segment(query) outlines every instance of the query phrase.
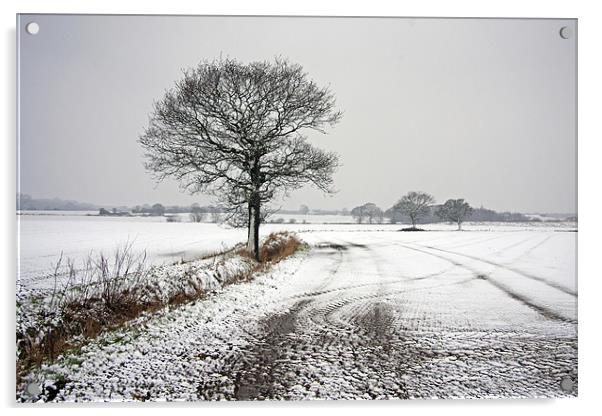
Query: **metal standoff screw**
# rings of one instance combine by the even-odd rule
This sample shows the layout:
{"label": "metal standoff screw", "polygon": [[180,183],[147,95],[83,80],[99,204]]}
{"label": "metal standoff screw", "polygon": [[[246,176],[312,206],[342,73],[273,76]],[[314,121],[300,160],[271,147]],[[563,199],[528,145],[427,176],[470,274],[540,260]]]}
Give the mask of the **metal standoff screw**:
{"label": "metal standoff screw", "polygon": [[573,391],[575,382],[569,377],[564,377],[561,381],[560,386],[563,391],[569,393]]}

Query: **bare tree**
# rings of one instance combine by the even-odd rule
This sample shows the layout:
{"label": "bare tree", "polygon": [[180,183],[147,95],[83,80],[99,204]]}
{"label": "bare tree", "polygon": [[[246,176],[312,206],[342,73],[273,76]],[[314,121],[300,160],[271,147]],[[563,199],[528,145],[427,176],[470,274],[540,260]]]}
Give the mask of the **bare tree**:
{"label": "bare tree", "polygon": [[325,128],[337,124],[342,114],[335,110],[335,98],[328,88],[321,88],[308,78],[301,66],[281,59],[270,62],[256,62],[244,64],[232,59],[201,63],[195,68],[185,71],[184,76],[155,106],[149,125],[139,140],[146,151],[146,167],[160,180],[170,177],[179,181],[181,187],[191,193],[204,192],[214,195],[224,207],[229,218],[237,218],[236,222],[245,224],[248,229],[248,249],[258,258],[259,246],[258,239],[263,207],[279,195],[283,195],[308,183],[327,192],[332,192],[332,176],[338,164],[338,155],[313,147],[302,133],[311,130],[325,133]]}
{"label": "bare tree", "polygon": [[165,208],[162,204],[158,203],[157,203],[152,206],[152,215],[157,216],[163,216],[165,213]]}
{"label": "bare tree", "polygon": [[436,215],[445,220],[456,223],[458,227],[458,231],[462,229],[461,226],[462,222],[466,219],[471,215],[473,211],[472,207],[466,202],[462,199],[449,199],[437,210]]}
{"label": "bare tree", "polygon": [[367,203],[363,205],[363,211],[368,220],[369,223],[371,224],[375,222],[380,223],[382,223],[383,213],[383,211],[373,203]]}
{"label": "bare tree", "polygon": [[194,211],[189,214],[190,220],[192,222],[199,223],[203,222],[204,216],[205,215],[204,212],[200,211]]}
{"label": "bare tree", "polygon": [[369,222],[372,223],[376,223],[380,224],[382,223],[384,218],[384,214],[383,210],[379,207],[373,204],[374,205],[370,211],[369,212]]}
{"label": "bare tree", "polygon": [[356,208],[352,209],[351,213],[358,223],[362,224],[365,217],[370,224],[375,223],[382,223],[383,219],[383,213],[382,209],[378,207],[373,203],[367,203]]}
{"label": "bare tree", "polygon": [[399,210],[395,209],[395,207],[391,207],[384,212],[383,216],[389,218],[389,222],[392,224],[395,224],[399,222],[402,222],[403,217],[404,217]]}
{"label": "bare tree", "polygon": [[365,215],[364,210],[364,205],[353,208],[351,211],[351,214],[354,219],[360,224],[362,224]]}
{"label": "bare tree", "polygon": [[428,214],[430,205],[434,204],[435,200],[434,197],[427,193],[421,192],[416,192],[412,191],[403,196],[394,206],[393,209],[397,210],[403,214],[409,216],[413,228],[415,228],[418,219]]}
{"label": "bare tree", "polygon": [[204,218],[205,212],[199,205],[198,203],[193,203],[195,204],[192,204],[190,209],[191,211],[189,215],[192,222],[194,222],[198,223],[202,222]]}
{"label": "bare tree", "polygon": [[[217,224],[228,221],[224,218],[224,208],[220,205],[215,206],[211,204],[210,206],[203,208],[203,213],[206,214],[207,220],[208,222]],[[232,223],[233,226],[238,227],[242,227],[246,224]],[[232,218],[237,220],[241,217]]]}

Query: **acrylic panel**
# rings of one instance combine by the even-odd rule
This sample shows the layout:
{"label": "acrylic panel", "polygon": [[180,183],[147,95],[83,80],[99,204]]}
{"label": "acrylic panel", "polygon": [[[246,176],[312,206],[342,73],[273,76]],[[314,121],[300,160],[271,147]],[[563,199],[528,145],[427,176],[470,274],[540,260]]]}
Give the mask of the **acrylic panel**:
{"label": "acrylic panel", "polygon": [[541,398],[577,396],[577,41],[577,19],[518,19],[89,15],[24,15],[17,15],[18,129],[18,266],[16,280],[16,401],[21,402],[153,401],[470,398]]}

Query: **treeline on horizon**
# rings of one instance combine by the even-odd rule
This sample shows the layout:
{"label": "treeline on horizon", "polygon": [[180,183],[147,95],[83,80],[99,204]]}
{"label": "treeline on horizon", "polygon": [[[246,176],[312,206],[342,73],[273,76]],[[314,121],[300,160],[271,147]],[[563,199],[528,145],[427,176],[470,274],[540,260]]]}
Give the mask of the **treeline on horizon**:
{"label": "treeline on horizon", "polygon": [[[58,198],[34,198],[26,194],[17,194],[16,204],[17,210],[28,211],[98,211],[100,215],[141,215],[161,216],[167,214],[179,214],[195,212],[210,214],[223,212],[219,205],[210,205],[202,206],[196,203],[187,206],[177,205],[164,205],[159,203],[151,204],[142,204],[131,207],[121,206],[112,207],[80,202],[73,200],[65,200]],[[516,212],[500,212],[482,207],[472,209],[469,221],[522,222],[536,222],[542,220]],[[348,216],[353,214],[348,208],[337,209],[320,209],[310,208],[306,205],[301,205],[297,210],[281,209],[273,214],[308,215],[335,215]],[[373,222],[385,222],[406,223],[408,218],[396,210],[390,208],[385,210],[380,210],[382,214],[374,218]],[[442,221],[436,214],[436,208],[440,205],[433,205],[429,211],[416,222],[422,224]],[[547,214],[557,216],[563,220],[576,221],[577,216],[569,214],[554,214]]]}

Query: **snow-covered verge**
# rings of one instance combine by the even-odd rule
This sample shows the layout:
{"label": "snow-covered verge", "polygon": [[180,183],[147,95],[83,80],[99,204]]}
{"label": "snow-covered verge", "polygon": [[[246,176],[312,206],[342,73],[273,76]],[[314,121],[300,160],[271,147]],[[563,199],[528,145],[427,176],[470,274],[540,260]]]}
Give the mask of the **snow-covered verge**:
{"label": "snow-covered verge", "polygon": [[[257,273],[252,281],[217,288],[214,295],[196,300],[175,309],[164,308],[152,314],[145,314],[112,331],[104,333],[80,348],[71,350],[60,356],[51,364],[43,364],[23,377],[17,388],[17,402],[73,401],[133,401],[198,400],[198,383],[207,376],[218,382],[221,375],[217,371],[223,361],[235,356],[248,345],[247,334],[255,329],[256,321],[250,319],[241,321],[240,317],[270,314],[280,310],[281,306],[279,294],[283,286],[287,285],[307,256],[307,251],[299,251],[286,260]],[[26,389],[32,385],[39,390],[39,394],[32,394]]]}
{"label": "snow-covered verge", "polygon": [[300,242],[293,233],[270,234],[262,243],[261,252],[263,261],[259,263],[246,254],[239,245],[214,257],[183,263],[146,267],[143,258],[135,256],[127,249],[116,253],[112,263],[106,258],[91,259],[81,268],[75,268],[72,262],[62,262],[64,270],[58,265],[55,273],[70,275],[63,287],[44,292],[34,292],[22,290],[17,293],[17,326],[16,330],[17,348],[17,367],[22,376],[31,368],[41,365],[67,350],[77,348],[107,329],[114,329],[139,316],[167,307],[192,301],[217,291],[226,285],[250,279],[256,273],[296,251]]}

